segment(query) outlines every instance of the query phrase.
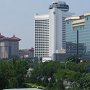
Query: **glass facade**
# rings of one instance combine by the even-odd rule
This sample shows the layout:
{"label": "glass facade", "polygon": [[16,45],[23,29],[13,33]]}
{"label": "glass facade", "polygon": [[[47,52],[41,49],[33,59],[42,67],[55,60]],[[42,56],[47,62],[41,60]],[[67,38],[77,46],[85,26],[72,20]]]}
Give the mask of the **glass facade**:
{"label": "glass facade", "polygon": [[[78,49],[78,54],[80,58],[90,59],[90,15],[84,15],[81,17],[80,15],[79,19],[70,19],[66,20],[66,53],[69,53],[71,55],[77,55],[77,47]],[[78,47],[77,44],[77,29],[78,31]]]}

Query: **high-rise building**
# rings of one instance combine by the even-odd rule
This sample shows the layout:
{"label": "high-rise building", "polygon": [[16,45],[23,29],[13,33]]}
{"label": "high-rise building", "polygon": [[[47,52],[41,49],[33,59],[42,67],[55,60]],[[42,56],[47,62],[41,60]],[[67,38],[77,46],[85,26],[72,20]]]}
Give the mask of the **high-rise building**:
{"label": "high-rise building", "polygon": [[[79,58],[88,59],[90,60],[90,13],[86,13],[86,14],[80,16],[74,17],[70,17],[66,18],[66,53],[70,54],[72,56],[73,55],[77,55],[77,48],[78,50],[78,56]],[[78,44],[77,42],[77,39],[78,39]],[[78,38],[77,38],[77,34],[78,36]],[[78,34],[77,33],[78,30]]]}
{"label": "high-rise building", "polygon": [[53,54],[56,53],[64,53],[65,52],[66,42],[65,44],[66,37],[65,39],[66,32],[65,34],[66,29],[65,24],[65,18],[69,16],[70,14],[69,12],[68,14],[69,8],[69,7],[65,2],[57,1],[59,2],[54,2],[50,5],[49,10],[49,18],[50,16],[49,21],[50,21],[49,28],[49,56],[53,57]]}
{"label": "high-rise building", "polygon": [[35,57],[40,57],[38,58],[43,57],[49,57],[49,15],[43,15],[39,16],[41,15],[36,15],[35,18]]}
{"label": "high-rise building", "polygon": [[13,37],[10,37],[12,38],[6,37],[0,34],[0,58],[9,58],[13,56],[18,56],[19,52],[19,43],[20,39],[16,37],[15,38],[15,34]]}
{"label": "high-rise building", "polygon": [[57,1],[58,2],[53,2],[49,7],[49,14],[47,15],[36,15],[35,18],[35,57],[49,57],[53,58],[53,54],[56,53],[64,53],[66,48],[66,44],[65,42],[66,38],[65,37],[66,33],[65,18],[72,15],[70,14],[72,13],[67,12],[69,11],[69,7],[65,2]]}

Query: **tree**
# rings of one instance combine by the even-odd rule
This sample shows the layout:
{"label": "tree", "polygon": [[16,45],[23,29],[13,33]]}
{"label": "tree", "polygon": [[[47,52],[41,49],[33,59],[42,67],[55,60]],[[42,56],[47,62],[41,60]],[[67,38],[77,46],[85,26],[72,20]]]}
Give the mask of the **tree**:
{"label": "tree", "polygon": [[23,87],[25,82],[25,78],[27,71],[28,65],[27,67],[28,64],[24,61],[20,61],[22,60],[17,61],[17,59],[13,64],[13,61],[3,60],[5,61],[1,60],[3,61],[0,61],[0,89],[7,88],[12,88]]}

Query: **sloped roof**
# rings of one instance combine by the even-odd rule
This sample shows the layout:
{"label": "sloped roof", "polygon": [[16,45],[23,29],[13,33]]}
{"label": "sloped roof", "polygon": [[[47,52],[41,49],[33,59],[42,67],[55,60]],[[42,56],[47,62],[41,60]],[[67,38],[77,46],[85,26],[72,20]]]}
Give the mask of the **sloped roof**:
{"label": "sloped roof", "polygon": [[3,40],[8,41],[8,40],[11,41],[19,41],[22,40],[14,35],[12,36],[14,37],[6,37],[2,35],[1,34],[0,32],[0,41],[5,41]]}

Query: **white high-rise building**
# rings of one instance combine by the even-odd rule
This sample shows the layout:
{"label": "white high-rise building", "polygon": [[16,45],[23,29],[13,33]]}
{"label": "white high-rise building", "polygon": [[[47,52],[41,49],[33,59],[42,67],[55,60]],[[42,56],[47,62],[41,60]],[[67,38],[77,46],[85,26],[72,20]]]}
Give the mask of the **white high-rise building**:
{"label": "white high-rise building", "polygon": [[36,15],[35,18],[35,57],[40,57],[38,58],[43,57],[49,57],[49,15]]}
{"label": "white high-rise building", "polygon": [[65,18],[72,15],[67,11],[69,11],[69,7],[65,2],[57,1],[58,2],[53,2],[49,7],[49,14],[47,15],[36,15],[35,18],[35,57],[49,57],[53,58],[53,54],[56,53],[64,53],[65,51],[66,46],[65,41],[66,40],[65,37]]}

